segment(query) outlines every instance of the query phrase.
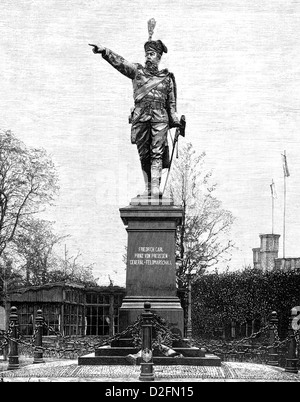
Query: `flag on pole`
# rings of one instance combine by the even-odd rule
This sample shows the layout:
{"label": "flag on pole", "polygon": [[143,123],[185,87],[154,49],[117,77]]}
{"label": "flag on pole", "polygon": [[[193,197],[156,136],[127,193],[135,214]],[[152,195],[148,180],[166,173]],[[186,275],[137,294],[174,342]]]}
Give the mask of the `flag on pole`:
{"label": "flag on pole", "polygon": [[270,185],[272,198],[276,199],[277,197],[276,189],[275,188],[275,184],[272,178],[272,183]]}
{"label": "flag on pole", "polygon": [[282,157],[283,167],[284,175],[285,177],[289,177],[290,175],[287,163],[287,160],[285,150],[283,155],[282,153]]}

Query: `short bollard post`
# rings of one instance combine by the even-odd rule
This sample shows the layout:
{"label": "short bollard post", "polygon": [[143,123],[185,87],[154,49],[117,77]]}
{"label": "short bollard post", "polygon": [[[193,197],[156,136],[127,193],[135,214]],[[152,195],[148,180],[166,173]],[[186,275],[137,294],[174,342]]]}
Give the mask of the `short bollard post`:
{"label": "short bollard post", "polygon": [[144,381],[153,381],[154,379],[153,363],[152,344],[152,319],[153,315],[150,310],[151,306],[150,302],[144,302],[144,311],[142,314],[142,347],[141,356],[142,360],[141,365],[141,370],[139,380]]}
{"label": "short bollard post", "polygon": [[297,316],[297,310],[298,309],[295,308],[291,309],[291,315],[289,321],[288,338],[289,336],[288,354],[287,354],[285,371],[288,372],[297,374],[298,372],[297,366],[298,360],[296,356],[296,350],[297,346],[295,336],[294,330],[292,326],[293,319]]}
{"label": "short bollard post", "polygon": [[274,311],[271,314],[270,323],[269,342],[271,346],[269,352],[269,356],[267,364],[270,365],[274,366],[278,366],[279,365],[278,360],[278,356],[277,349],[274,345],[275,342],[278,329],[278,322],[277,313],[278,312]]}
{"label": "short bollard post", "polygon": [[43,325],[43,321],[42,310],[37,310],[37,315],[35,319],[35,327],[36,333],[35,344],[34,355],[34,359],[33,363],[35,364],[40,363],[44,363],[43,356],[42,341]]}
{"label": "short bollard post", "polygon": [[16,342],[18,335],[18,323],[17,308],[13,306],[11,309],[10,317],[9,318],[10,322],[9,327],[10,325],[10,336],[9,345],[9,352],[8,365],[7,369],[10,370],[18,369],[19,367],[18,345],[17,340]]}

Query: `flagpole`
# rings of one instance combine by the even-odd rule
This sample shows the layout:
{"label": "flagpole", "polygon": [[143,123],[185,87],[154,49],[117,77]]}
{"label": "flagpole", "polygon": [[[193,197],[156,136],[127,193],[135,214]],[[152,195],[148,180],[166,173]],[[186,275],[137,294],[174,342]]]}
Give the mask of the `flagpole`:
{"label": "flagpole", "polygon": [[286,177],[289,176],[288,168],[287,166],[286,151],[284,150],[283,160],[284,164],[284,202],[283,221],[283,258],[285,258],[285,249],[286,231],[286,190]]}
{"label": "flagpole", "polygon": [[275,184],[273,179],[272,178],[272,183],[270,185],[271,192],[272,204],[272,234],[274,234],[274,209],[275,201],[274,201],[276,197]]}
{"label": "flagpole", "polygon": [[285,258],[285,227],[286,211],[286,176],[284,173],[284,209],[283,226],[283,258]]}
{"label": "flagpole", "polygon": [[274,198],[272,195],[272,234],[274,234]]}

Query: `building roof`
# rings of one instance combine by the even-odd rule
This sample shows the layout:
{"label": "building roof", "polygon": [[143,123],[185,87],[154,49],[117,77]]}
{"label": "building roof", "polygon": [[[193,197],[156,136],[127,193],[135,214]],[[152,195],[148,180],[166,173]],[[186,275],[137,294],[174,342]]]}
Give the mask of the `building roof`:
{"label": "building roof", "polygon": [[14,293],[24,293],[28,291],[39,291],[43,289],[50,289],[56,287],[70,287],[74,288],[83,289],[85,288],[85,285],[73,282],[66,281],[62,281],[60,282],[46,283],[46,284],[34,286],[30,286],[22,287],[11,290],[8,292],[9,294]]}

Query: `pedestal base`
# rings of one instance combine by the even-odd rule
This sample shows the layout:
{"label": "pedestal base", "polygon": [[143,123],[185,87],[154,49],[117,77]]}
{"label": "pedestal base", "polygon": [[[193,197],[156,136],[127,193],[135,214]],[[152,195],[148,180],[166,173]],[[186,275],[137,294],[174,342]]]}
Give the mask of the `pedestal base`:
{"label": "pedestal base", "polygon": [[124,298],[119,313],[120,332],[124,331],[127,327],[137,320],[143,311],[145,302],[151,302],[151,312],[166,320],[171,329],[171,331],[182,337],[184,328],[184,315],[179,298],[170,296],[161,297],[151,296],[145,297],[133,296]]}
{"label": "pedestal base", "polygon": [[137,196],[131,200],[130,205],[134,206],[138,206],[138,205],[142,206],[149,205],[158,206],[156,205],[169,206],[174,206],[174,202],[173,199],[165,197],[160,197],[156,198],[148,196]]}

